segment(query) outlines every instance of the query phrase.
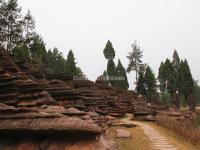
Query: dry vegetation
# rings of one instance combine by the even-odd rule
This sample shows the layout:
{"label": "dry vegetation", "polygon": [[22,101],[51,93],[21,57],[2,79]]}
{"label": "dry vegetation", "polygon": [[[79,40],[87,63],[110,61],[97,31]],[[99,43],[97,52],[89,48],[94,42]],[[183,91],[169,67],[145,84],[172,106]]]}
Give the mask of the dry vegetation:
{"label": "dry vegetation", "polygon": [[199,146],[200,146],[200,114],[195,120],[191,121],[185,119],[185,120],[180,121],[173,117],[165,116],[157,116],[156,121],[158,124],[172,131],[178,136],[180,136],[184,138],[194,145]]}

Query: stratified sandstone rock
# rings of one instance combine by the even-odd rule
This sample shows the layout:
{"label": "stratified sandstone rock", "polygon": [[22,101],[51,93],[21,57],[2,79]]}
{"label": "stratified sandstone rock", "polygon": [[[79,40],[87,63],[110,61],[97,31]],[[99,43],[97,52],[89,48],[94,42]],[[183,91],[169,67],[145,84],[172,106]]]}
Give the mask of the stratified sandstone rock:
{"label": "stratified sandstone rock", "polygon": [[18,150],[119,150],[118,145],[107,136],[105,135],[100,135],[99,137],[93,138],[90,137],[85,139],[76,139],[72,138],[68,139],[64,137],[55,137],[57,138],[51,137],[47,137],[39,138],[41,137],[35,138],[23,138],[23,137],[16,139],[10,139],[9,142],[7,138],[5,138],[0,140],[0,146],[1,150],[9,150],[13,149]]}
{"label": "stratified sandstone rock", "polygon": [[75,107],[79,108],[80,109],[84,109],[85,107],[85,105],[79,101],[81,101],[81,99],[79,97],[79,93],[74,89],[66,83],[65,82],[60,80],[54,80],[56,79],[52,80],[46,85],[45,90],[49,92],[53,98],[58,102],[56,103],[66,108]]}
{"label": "stratified sandstone rock", "polygon": [[[0,133],[15,133],[20,134],[20,132],[25,134],[34,133],[38,134],[41,133],[46,133],[44,134],[53,133],[60,133],[64,134],[73,133],[77,133],[82,134],[80,133],[93,134],[99,134],[102,132],[101,128],[96,125],[96,124],[77,118],[73,117],[69,117],[65,115],[63,115],[57,112],[36,110],[37,109],[24,109],[27,111],[23,112],[23,108],[19,109],[1,104],[0,107]],[[1,107],[4,106],[4,108]]]}

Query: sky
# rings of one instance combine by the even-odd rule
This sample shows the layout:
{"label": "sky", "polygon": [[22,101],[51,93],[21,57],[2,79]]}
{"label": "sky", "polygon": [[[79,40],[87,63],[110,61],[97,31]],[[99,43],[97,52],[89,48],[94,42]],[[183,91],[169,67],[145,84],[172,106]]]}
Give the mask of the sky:
{"label": "sky", "polygon": [[[24,13],[29,9],[32,13],[36,22],[36,30],[43,38],[46,44],[47,48],[52,48],[57,47],[63,54],[65,58],[70,49],[72,49],[76,57],[77,63],[90,80],[94,80],[106,70],[107,61],[104,57],[103,53],[107,40],[111,41],[116,52],[115,63],[120,59],[125,68],[128,64],[128,60],[126,57],[131,50],[131,44],[136,40],[138,44],[143,50],[143,62],[148,63],[151,67],[156,75],[157,76],[160,63],[166,59],[167,57],[171,59],[175,48],[178,51],[179,57],[183,59],[187,59],[190,66],[193,77],[196,80],[200,80],[200,58],[200,1],[198,0],[55,0],[18,0],[19,4],[22,8]],[[130,88],[134,88],[135,73],[133,72],[128,75]]]}

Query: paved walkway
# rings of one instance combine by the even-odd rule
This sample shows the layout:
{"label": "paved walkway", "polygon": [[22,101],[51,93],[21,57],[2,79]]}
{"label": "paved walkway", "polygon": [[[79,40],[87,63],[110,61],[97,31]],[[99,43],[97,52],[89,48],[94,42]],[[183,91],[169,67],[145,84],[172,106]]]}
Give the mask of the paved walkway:
{"label": "paved walkway", "polygon": [[148,125],[141,122],[133,121],[131,121],[128,119],[124,120],[122,120],[129,123],[133,123],[139,126],[143,129],[146,136],[150,139],[152,148],[156,150],[179,150],[172,145],[173,144],[170,144],[167,138],[161,135],[152,127]]}

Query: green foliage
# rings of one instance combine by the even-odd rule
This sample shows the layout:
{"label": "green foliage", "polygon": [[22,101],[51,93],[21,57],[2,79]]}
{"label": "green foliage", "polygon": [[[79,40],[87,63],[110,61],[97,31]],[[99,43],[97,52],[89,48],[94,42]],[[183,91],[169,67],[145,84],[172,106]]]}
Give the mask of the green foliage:
{"label": "green foliage", "polygon": [[104,52],[104,55],[107,60],[110,60],[115,58],[115,51],[113,47],[111,42],[108,40],[105,48],[103,52]]}
{"label": "green foliage", "polygon": [[125,69],[121,63],[120,59],[119,61],[118,59],[118,64],[116,70],[116,75],[117,79],[115,85],[122,88],[126,90],[129,88],[128,79],[127,78]]}
{"label": "green foliage", "polygon": [[46,59],[47,52],[46,49],[45,44],[41,36],[37,35],[33,37],[33,40],[31,44],[30,45],[30,50],[32,58],[38,61],[42,61],[42,62],[46,63],[47,60]]}
{"label": "green foliage", "polygon": [[144,77],[145,79],[145,84],[147,93],[147,97],[151,99],[157,95],[157,86],[156,82],[155,75],[152,70],[149,66],[147,66]]}
{"label": "green foliage", "polygon": [[161,63],[159,70],[158,81],[159,79],[160,84],[160,88],[162,92],[163,94],[165,90],[166,91],[171,94],[172,94],[176,91],[175,78],[175,71],[172,64],[169,59],[166,59],[165,63]]}
{"label": "green foliage", "polygon": [[198,84],[197,86],[197,82],[194,88],[194,96],[197,102],[197,105],[200,105],[200,88]]}
{"label": "green foliage", "polygon": [[0,41],[6,46],[8,50],[10,50],[15,47],[15,45],[21,41],[22,39],[22,29],[23,21],[21,17],[21,9],[18,5],[17,0],[9,0],[7,1],[2,1],[0,4]]}
{"label": "green foliage", "polygon": [[172,62],[173,68],[174,66],[175,71],[178,71],[180,64],[180,59],[178,54],[176,50],[174,50],[173,58]]}
{"label": "green foliage", "polygon": [[139,75],[138,82],[136,88],[137,93],[142,95],[146,95],[147,93],[145,87],[145,83],[144,72],[141,68],[139,71]]}
{"label": "green foliage", "polygon": [[78,75],[78,73],[75,60],[74,55],[72,50],[70,50],[67,57],[66,66],[66,72],[71,75]]}
{"label": "green foliage", "polygon": [[185,97],[187,100],[187,96],[192,92],[193,92],[194,88],[194,81],[192,77],[192,75],[187,61],[186,59],[183,61],[181,61],[180,66],[178,72],[179,73],[178,77],[178,81],[179,85],[178,84],[179,90]]}
{"label": "green foliage", "polygon": [[129,59],[129,63],[128,65],[127,72],[130,73],[131,71],[135,71],[136,73],[136,83],[138,79],[138,73],[139,69],[143,64],[141,59],[143,56],[142,52],[143,54],[143,52],[137,44],[135,40],[134,44],[132,44],[132,51],[128,53],[128,54],[127,58]]}
{"label": "green foliage", "polygon": [[15,60],[16,61],[18,62],[23,61],[27,61],[30,57],[30,53],[28,47],[24,44],[19,44],[13,49],[13,53]]}
{"label": "green foliage", "polygon": [[[164,99],[167,92],[168,93],[171,95],[171,102],[169,102],[169,100],[170,99],[165,99],[165,104],[166,103],[173,103],[175,102],[177,106],[178,104],[181,100],[181,103],[185,105],[189,95],[190,93],[191,97],[191,102],[189,103],[194,103],[193,99],[191,94],[194,92],[194,82],[187,60],[180,60],[180,59],[176,50],[175,50],[173,55],[173,59],[171,63],[169,59],[166,59],[165,63],[161,62],[161,66],[160,64],[158,79],[160,83],[160,91],[162,92],[162,96]],[[172,98],[176,92],[177,91],[179,91],[179,94],[180,100],[176,101],[172,102]],[[166,101],[167,100],[168,100],[167,102]]]}
{"label": "green foliage", "polygon": [[24,17],[24,21],[23,22],[25,30],[24,29],[25,35],[24,39],[25,37],[25,42],[27,45],[28,46],[34,38],[35,34],[36,34],[35,31],[35,22],[33,17],[29,9],[27,13]]}
{"label": "green foliage", "polygon": [[114,59],[110,59],[109,61],[108,59],[107,70],[108,80],[110,84],[114,86],[115,84],[116,83],[114,77],[115,79],[116,71],[116,66],[113,60]]}

